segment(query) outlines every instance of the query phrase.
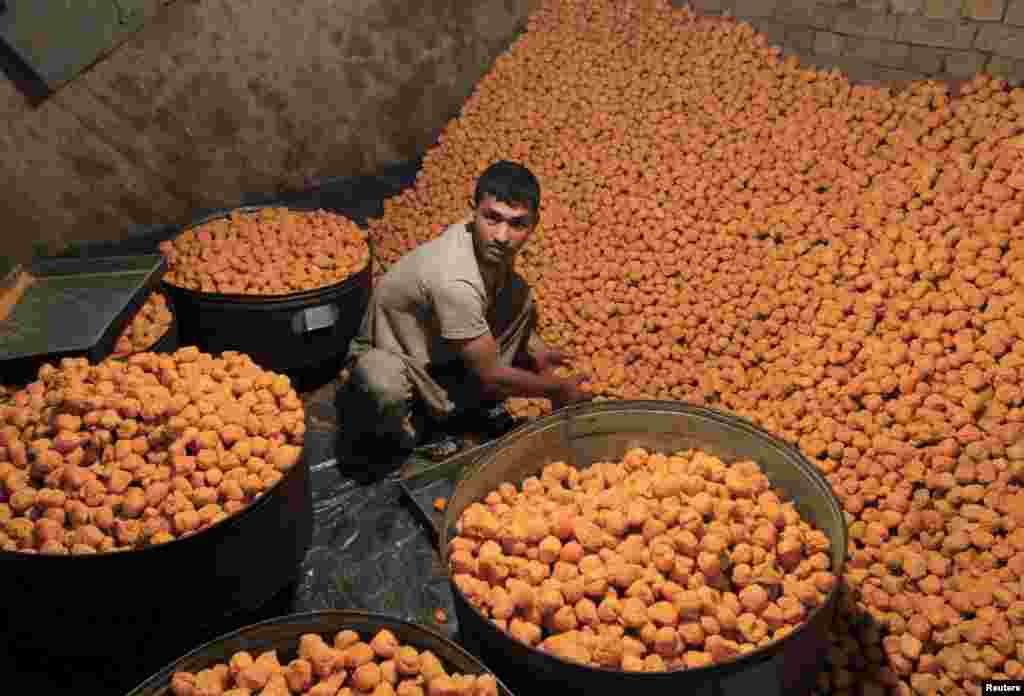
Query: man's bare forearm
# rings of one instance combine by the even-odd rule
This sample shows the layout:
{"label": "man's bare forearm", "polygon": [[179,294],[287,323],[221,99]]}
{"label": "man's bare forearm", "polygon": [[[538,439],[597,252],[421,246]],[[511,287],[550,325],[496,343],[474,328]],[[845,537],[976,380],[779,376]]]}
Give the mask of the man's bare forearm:
{"label": "man's bare forearm", "polygon": [[501,366],[497,367],[480,376],[484,393],[487,398],[502,399],[513,397],[538,398],[556,399],[564,386],[563,380],[553,376],[540,375],[525,369]]}

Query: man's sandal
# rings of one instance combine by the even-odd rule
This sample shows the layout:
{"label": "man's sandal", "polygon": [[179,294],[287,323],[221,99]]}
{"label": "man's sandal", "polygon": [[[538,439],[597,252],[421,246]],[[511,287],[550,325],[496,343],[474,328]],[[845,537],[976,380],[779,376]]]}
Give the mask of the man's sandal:
{"label": "man's sandal", "polygon": [[507,409],[505,403],[500,403],[485,411],[480,414],[480,424],[487,439],[492,440],[502,437],[525,423],[527,419],[513,416]]}
{"label": "man's sandal", "polygon": [[445,434],[437,439],[424,444],[414,449],[414,454],[419,457],[430,459],[434,461],[439,461],[452,456],[464,448],[465,442],[462,438],[448,434]]}

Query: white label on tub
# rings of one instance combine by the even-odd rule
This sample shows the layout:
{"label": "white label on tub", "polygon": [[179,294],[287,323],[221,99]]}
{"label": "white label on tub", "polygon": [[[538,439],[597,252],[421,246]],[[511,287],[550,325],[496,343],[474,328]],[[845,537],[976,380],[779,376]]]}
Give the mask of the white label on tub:
{"label": "white label on tub", "polygon": [[340,311],[336,305],[325,305],[306,309],[297,315],[293,325],[297,332],[310,332],[329,327],[335,324],[340,315]]}

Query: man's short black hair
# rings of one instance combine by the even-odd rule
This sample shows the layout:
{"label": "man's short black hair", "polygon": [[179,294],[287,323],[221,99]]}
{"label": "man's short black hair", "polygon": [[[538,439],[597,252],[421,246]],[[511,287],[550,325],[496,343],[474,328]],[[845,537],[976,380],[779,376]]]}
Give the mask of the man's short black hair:
{"label": "man's short black hair", "polygon": [[539,182],[532,172],[523,165],[505,160],[501,160],[489,166],[477,180],[474,201],[477,206],[485,197],[492,196],[498,201],[510,205],[525,205],[534,217],[540,209],[540,187]]}

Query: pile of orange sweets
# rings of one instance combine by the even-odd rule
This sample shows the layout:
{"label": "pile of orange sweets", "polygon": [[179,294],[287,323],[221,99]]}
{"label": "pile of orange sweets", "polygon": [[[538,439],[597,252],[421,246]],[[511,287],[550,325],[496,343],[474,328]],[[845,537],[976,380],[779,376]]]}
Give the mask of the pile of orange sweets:
{"label": "pile of orange sweets", "polygon": [[[851,534],[843,606],[823,687],[836,696],[976,693],[982,678],[1024,678],[1024,354],[1024,91],[982,74],[955,93],[937,80],[893,88],[854,85],[838,71],[810,68],[785,55],[745,23],[701,16],[663,0],[545,0],[529,20],[528,29],[502,54],[427,155],[415,185],[389,202],[371,230],[386,264],[466,214],[475,179],[495,159],[519,160],[538,175],[542,189],[541,223],[516,264],[539,304],[541,338],[573,355],[575,369],[590,376],[589,388],[604,398],[683,400],[737,413],[796,445],[824,472],[847,511]],[[550,407],[544,402],[519,402],[520,412],[538,416]]]}

